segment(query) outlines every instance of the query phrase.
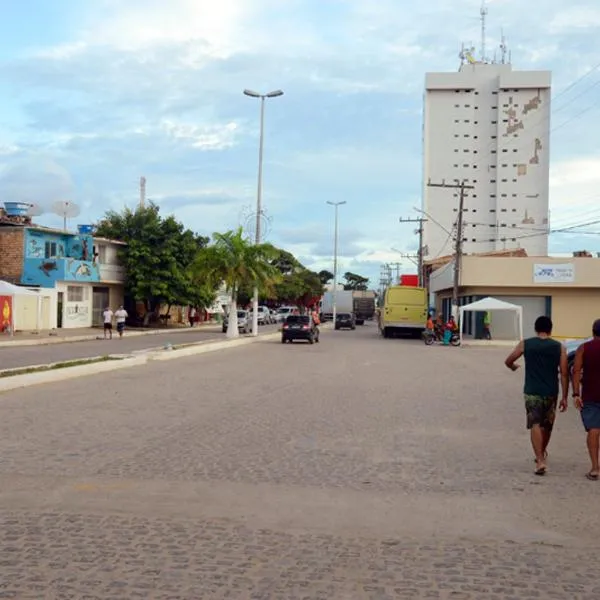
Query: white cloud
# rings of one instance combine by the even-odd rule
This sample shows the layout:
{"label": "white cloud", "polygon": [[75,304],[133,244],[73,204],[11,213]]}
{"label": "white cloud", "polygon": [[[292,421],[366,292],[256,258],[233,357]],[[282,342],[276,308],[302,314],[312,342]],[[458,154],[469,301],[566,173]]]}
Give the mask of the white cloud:
{"label": "white cloud", "polygon": [[573,158],[554,163],[551,168],[550,183],[551,224],[553,228],[559,227],[600,218],[600,156],[592,156]]}
{"label": "white cloud", "polygon": [[550,33],[556,34],[574,30],[595,29],[600,27],[600,9],[589,7],[569,7],[568,9],[564,9],[554,16],[550,21],[547,27]]}
{"label": "white cloud", "polygon": [[232,147],[236,142],[236,136],[239,127],[237,123],[231,122],[224,125],[211,125],[201,126],[188,123],[179,123],[169,119],[164,119],[161,124],[162,129],[171,137],[177,140],[182,140],[190,145],[191,147],[203,150],[220,150]]}

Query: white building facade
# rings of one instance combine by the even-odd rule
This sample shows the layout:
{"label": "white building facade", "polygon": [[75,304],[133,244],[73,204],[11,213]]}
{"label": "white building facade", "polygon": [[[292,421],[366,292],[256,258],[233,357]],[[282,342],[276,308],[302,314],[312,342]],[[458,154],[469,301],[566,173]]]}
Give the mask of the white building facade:
{"label": "white building facade", "polygon": [[423,135],[424,157],[423,209],[430,219],[424,224],[424,258],[428,260],[453,253],[460,196],[458,189],[430,187],[427,182],[452,184],[463,181],[474,188],[466,191],[463,209],[463,250],[465,254],[488,252],[523,247],[530,256],[546,256],[548,249],[549,208],[549,158],[551,75],[550,71],[513,71],[510,64],[467,63],[457,73],[430,73],[426,75]]}

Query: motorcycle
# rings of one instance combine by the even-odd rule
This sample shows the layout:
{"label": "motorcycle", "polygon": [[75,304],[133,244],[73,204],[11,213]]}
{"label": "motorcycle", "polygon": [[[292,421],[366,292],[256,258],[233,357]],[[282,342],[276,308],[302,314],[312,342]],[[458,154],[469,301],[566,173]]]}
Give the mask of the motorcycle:
{"label": "motorcycle", "polygon": [[[443,343],[443,332],[433,331],[427,330],[423,332],[423,340],[426,345],[432,345],[435,343]],[[458,332],[452,332],[449,344],[455,347],[460,346],[460,337]]]}

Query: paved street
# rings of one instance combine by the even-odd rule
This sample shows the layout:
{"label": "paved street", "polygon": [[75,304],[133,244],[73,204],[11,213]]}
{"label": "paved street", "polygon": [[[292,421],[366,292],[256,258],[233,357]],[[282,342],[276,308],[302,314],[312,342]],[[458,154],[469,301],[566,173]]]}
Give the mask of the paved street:
{"label": "paved street", "polygon": [[[0,347],[0,369],[23,367],[112,354],[120,354],[160,347],[168,343],[175,345],[194,343],[216,339],[224,339],[224,335],[218,326],[204,326],[193,331],[172,329],[163,333],[141,336],[128,336],[126,331],[123,339],[118,339],[117,333],[113,331],[113,340],[95,340],[46,345],[30,346]],[[259,333],[275,332],[278,327],[274,325],[259,327]],[[98,335],[102,338],[103,332],[98,329]]]}
{"label": "paved street", "polygon": [[379,338],[373,324],[353,331],[323,331],[320,345],[283,345],[273,341],[102,375],[0,394],[0,598],[117,600],[130,599],[360,599],[521,600],[531,598],[598,600],[600,585],[595,564],[600,515],[597,509],[600,486],[583,478],[587,465],[584,437],[574,410],[561,417],[550,450],[549,475],[536,479],[520,396],[522,373],[511,374],[502,364],[506,349],[425,347],[421,341]]}

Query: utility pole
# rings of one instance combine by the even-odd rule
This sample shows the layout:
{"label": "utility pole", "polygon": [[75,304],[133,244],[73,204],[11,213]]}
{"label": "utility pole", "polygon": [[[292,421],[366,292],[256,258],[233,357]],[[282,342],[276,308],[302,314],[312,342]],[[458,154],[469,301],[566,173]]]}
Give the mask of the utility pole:
{"label": "utility pole", "polygon": [[400,278],[400,269],[402,265],[403,264],[399,262],[389,263],[390,269],[390,277],[391,275],[391,269],[393,268],[396,272],[395,281],[392,279],[396,286],[399,282]]}
{"label": "utility pole", "polygon": [[442,183],[432,183],[429,181],[427,185],[430,187],[460,189],[458,215],[456,226],[457,226],[457,233],[455,242],[454,265],[454,275],[452,305],[452,314],[457,318],[458,308],[458,297],[462,254],[463,234],[463,214],[465,194],[465,190],[470,189],[474,189],[474,185],[466,185],[465,181],[457,182],[453,184],[449,184],[442,180]]}
{"label": "utility pole", "polygon": [[419,287],[423,287],[424,280],[423,273],[423,243],[424,223],[429,220],[424,218],[418,218],[408,219],[402,218],[399,219],[400,223],[418,223],[419,227],[416,232],[418,233],[419,237],[417,258],[418,262],[418,267]]}

